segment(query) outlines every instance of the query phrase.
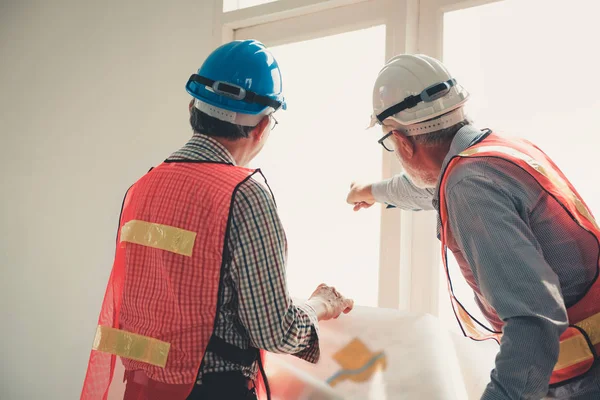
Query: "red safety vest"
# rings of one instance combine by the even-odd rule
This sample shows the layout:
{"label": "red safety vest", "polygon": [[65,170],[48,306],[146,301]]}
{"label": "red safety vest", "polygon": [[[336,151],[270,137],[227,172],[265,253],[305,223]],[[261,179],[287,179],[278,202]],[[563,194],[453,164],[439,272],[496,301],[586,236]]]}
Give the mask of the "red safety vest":
{"label": "red safety vest", "polygon": [[[467,262],[461,254],[449,226],[445,194],[446,179],[464,158],[483,157],[499,158],[511,162],[531,175],[569,214],[580,227],[595,236],[600,244],[600,229],[588,208],[572,185],[549,157],[531,143],[520,139],[510,139],[491,134],[479,143],[467,149],[451,160],[444,172],[440,184],[440,209],[442,254],[448,280],[448,287],[454,312],[465,335],[475,340],[494,339],[499,342],[502,332],[502,322],[491,305],[482,296]],[[561,335],[559,356],[549,383],[555,385],[564,383],[589,371],[600,353],[600,281],[597,276],[600,271],[600,259],[598,270],[584,297],[567,309],[570,327]],[[476,293],[485,314],[493,329],[488,328],[471,316],[454,295],[446,257],[446,248],[453,251],[464,277]],[[588,250],[598,253],[598,247]]]}
{"label": "red safety vest", "polygon": [[[225,164],[194,162],[166,162],[152,170],[132,186],[125,197],[120,219],[115,258],[99,318],[81,398],[87,400],[126,399],[145,400],[150,393],[153,400],[184,400],[192,390],[207,346],[212,335],[216,313],[225,241],[227,236],[231,204],[236,189],[257,171]],[[124,379],[136,383],[146,389],[128,395]]]}

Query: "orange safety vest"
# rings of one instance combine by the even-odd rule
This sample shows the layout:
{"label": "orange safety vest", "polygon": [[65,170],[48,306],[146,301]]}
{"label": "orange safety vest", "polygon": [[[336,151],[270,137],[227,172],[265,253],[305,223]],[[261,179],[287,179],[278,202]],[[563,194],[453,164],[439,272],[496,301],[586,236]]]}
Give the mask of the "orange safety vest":
{"label": "orange safety vest", "polygon": [[[465,335],[475,340],[494,339],[499,342],[502,334],[502,322],[495,311],[481,295],[466,261],[458,249],[449,226],[445,194],[445,184],[453,169],[465,158],[482,157],[498,158],[511,162],[531,175],[569,214],[581,228],[594,235],[600,245],[600,229],[588,208],[571,184],[550,158],[534,145],[522,139],[508,139],[492,133],[480,142],[464,151],[450,161],[443,173],[440,184],[440,208],[442,255],[447,276],[449,293],[454,312]],[[600,280],[598,276],[600,265],[600,258],[595,278],[582,299],[567,309],[569,326],[560,338],[560,352],[550,380],[550,385],[560,385],[589,371],[600,354]],[[477,294],[485,313],[492,316],[487,318],[494,329],[490,329],[470,315],[454,295],[447,263],[447,248],[453,250],[465,279]],[[599,249],[589,249],[594,252]]]}
{"label": "orange safety vest", "polygon": [[[203,162],[165,162],[152,170],[135,183],[126,194],[120,218],[115,259],[105,295],[81,396],[82,400],[128,399],[145,400],[150,394],[153,400],[184,400],[193,389],[203,357],[212,335],[218,306],[218,296],[225,244],[229,229],[231,204],[237,188],[259,171],[251,170],[226,164]],[[136,393],[127,393],[134,385],[122,384],[126,380],[137,384]],[[124,375],[114,380],[115,370],[123,371]]]}

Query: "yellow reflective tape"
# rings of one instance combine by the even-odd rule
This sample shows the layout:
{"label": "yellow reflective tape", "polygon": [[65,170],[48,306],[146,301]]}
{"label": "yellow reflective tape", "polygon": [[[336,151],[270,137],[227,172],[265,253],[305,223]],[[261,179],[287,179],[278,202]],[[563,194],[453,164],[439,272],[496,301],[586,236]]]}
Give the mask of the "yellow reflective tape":
{"label": "yellow reflective tape", "polygon": [[455,297],[451,297],[452,303],[453,308],[458,317],[459,323],[463,330],[466,335],[476,340],[484,340],[493,338],[499,341],[501,336],[501,332],[485,332],[479,328],[476,324],[477,323],[468,313],[458,302]]}
{"label": "yellow reflective tape", "polygon": [[593,345],[600,343],[600,313],[598,313],[574,325],[579,327],[585,331]]}
{"label": "yellow reflective tape", "polygon": [[600,228],[596,222],[595,218],[592,215],[588,209],[583,203],[579,197],[578,197],[574,194],[572,194],[575,205],[575,206],[580,214],[581,214],[594,225],[595,228],[600,229]]}
{"label": "yellow reflective tape", "polygon": [[93,345],[93,349],[101,352],[108,353],[125,358],[143,362],[164,368],[166,364],[170,347],[170,343],[164,342],[157,339],[106,326],[98,325],[96,334]]}
{"label": "yellow reflective tape", "polygon": [[474,322],[470,315],[458,304],[455,306],[455,310],[458,314],[463,328],[469,336],[478,339],[482,337],[483,333],[476,327]]}
{"label": "yellow reflective tape", "polygon": [[550,180],[562,190],[566,189],[570,192],[566,183],[553,169],[544,167],[536,160],[524,153],[512,148],[504,146],[482,146],[468,149],[458,155],[465,157],[472,156],[472,155],[487,152],[499,152],[519,159],[526,162],[531,167]]}
{"label": "yellow reflective tape", "polygon": [[558,360],[553,370],[560,370],[571,366],[588,359],[593,358],[593,354],[585,338],[581,335],[578,335],[560,342],[560,350]]}
{"label": "yellow reflective tape", "polygon": [[591,223],[593,224],[596,229],[600,229],[600,227],[590,212],[577,195],[573,193],[569,186],[560,175],[557,174],[552,167],[545,167],[528,155],[510,147],[502,146],[482,146],[468,149],[460,153],[459,156],[464,157],[468,157],[476,154],[488,152],[499,152],[519,159],[526,162],[531,167],[547,178],[563,192],[566,196],[572,200],[576,208],[581,215]]}
{"label": "yellow reflective tape", "polygon": [[121,229],[120,241],[133,243],[167,251],[186,256],[192,256],[193,249],[196,236],[196,232],[186,230],[170,226],[137,220],[130,220]]}
{"label": "yellow reflective tape", "polygon": [[[554,369],[559,370],[576,364],[582,361],[593,358],[593,354],[585,338],[581,335],[577,335],[561,342],[560,347],[559,359]],[[584,330],[587,335],[593,346],[600,343],[600,312],[574,325]]]}

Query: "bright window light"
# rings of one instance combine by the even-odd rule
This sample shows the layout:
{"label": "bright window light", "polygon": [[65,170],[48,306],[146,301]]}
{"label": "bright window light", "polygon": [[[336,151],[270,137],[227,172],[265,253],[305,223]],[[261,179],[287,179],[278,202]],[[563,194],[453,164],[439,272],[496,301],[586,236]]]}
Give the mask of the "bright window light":
{"label": "bright window light", "polygon": [[376,207],[356,213],[344,202],[352,180],[371,181],[381,179],[382,163],[382,151],[377,142],[379,132],[366,131],[371,110],[372,84],[385,60],[385,26],[371,28],[270,48],[281,67],[284,82],[283,87],[289,109],[275,113],[280,125],[271,133],[265,148],[252,165],[262,169],[276,197],[279,213],[287,234],[289,247],[288,280],[292,296],[307,298],[321,282],[333,285],[345,295],[354,298],[357,304],[377,306],[378,286],[380,223],[380,210]]}
{"label": "bright window light", "polygon": [[[444,19],[444,62],[459,81],[472,95],[467,109],[479,128],[489,128],[507,135],[523,137],[532,141],[550,155],[571,181],[595,214],[600,214],[600,189],[597,183],[596,170],[591,167],[597,159],[600,146],[600,82],[597,78],[596,48],[595,37],[590,36],[595,30],[600,9],[598,0],[574,0],[567,3],[542,0],[506,0],[487,5],[446,13]],[[456,329],[456,321],[449,307],[445,281],[441,284],[440,316]],[[477,310],[471,291],[465,284],[457,288],[457,294],[471,312]],[[453,280],[454,285],[462,284],[462,278]],[[454,261],[453,268],[459,273]]]}

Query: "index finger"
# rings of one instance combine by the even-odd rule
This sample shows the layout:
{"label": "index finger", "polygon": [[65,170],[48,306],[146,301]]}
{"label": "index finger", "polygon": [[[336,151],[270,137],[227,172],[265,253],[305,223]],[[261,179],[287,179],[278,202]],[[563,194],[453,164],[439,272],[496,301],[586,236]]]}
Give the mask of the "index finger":
{"label": "index finger", "polygon": [[345,299],[345,305],[346,307],[343,312],[346,314],[350,312],[353,308],[354,304],[354,300],[350,299]]}

